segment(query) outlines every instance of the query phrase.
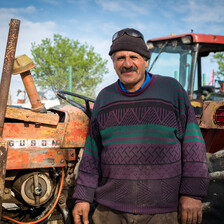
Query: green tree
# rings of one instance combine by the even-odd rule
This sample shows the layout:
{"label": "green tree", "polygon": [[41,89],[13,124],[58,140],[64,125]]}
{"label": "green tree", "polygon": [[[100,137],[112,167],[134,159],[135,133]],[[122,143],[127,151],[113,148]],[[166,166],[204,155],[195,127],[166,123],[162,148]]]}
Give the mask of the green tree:
{"label": "green tree", "polygon": [[72,92],[78,93],[87,96],[91,97],[95,97],[95,89],[98,84],[102,82],[104,74],[108,73],[108,69],[106,68],[107,60],[103,60],[100,55],[94,52],[94,48],[85,44],[81,44],[77,41],[71,40],[65,36],[64,39],[61,35],[55,34],[53,38],[53,41],[49,38],[42,40],[41,44],[32,43],[31,51],[33,58],[34,62],[36,66],[33,70],[33,77],[37,85],[43,90],[51,90],[55,93],[59,90],[68,90],[68,67],[72,65]]}
{"label": "green tree", "polygon": [[213,55],[213,60],[218,63],[218,71],[215,72],[215,74],[217,77],[218,78],[223,78],[224,76],[224,53],[217,53]]}

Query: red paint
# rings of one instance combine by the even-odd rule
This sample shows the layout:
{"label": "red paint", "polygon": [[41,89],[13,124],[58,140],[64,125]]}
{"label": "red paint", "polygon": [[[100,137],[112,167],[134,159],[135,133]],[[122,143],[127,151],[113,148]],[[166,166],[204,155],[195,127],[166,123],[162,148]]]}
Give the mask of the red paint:
{"label": "red paint", "polygon": [[169,40],[183,37],[187,36],[191,36],[194,43],[207,43],[224,44],[224,36],[218,35],[206,34],[188,33],[186,34],[174,35],[162,37],[160,38],[156,38],[150,39],[146,42],[148,43],[152,41],[155,42],[153,41]]}

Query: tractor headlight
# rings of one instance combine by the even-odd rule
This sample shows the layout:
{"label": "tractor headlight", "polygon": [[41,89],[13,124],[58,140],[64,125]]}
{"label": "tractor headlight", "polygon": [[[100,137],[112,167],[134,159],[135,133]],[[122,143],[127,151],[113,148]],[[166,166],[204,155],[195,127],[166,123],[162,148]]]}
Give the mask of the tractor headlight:
{"label": "tractor headlight", "polygon": [[192,37],[190,36],[183,36],[185,37],[181,37],[181,40],[183,44],[191,44],[192,42]]}
{"label": "tractor headlight", "polygon": [[148,42],[147,45],[148,49],[150,50],[154,49],[154,44],[152,42]]}

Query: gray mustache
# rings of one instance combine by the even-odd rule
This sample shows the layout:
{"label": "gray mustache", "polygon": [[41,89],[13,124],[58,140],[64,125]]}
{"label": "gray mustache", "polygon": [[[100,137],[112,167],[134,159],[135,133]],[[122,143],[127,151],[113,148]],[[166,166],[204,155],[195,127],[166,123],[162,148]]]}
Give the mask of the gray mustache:
{"label": "gray mustache", "polygon": [[120,70],[121,73],[134,71],[137,72],[137,68],[135,67],[125,68],[127,67],[122,67]]}

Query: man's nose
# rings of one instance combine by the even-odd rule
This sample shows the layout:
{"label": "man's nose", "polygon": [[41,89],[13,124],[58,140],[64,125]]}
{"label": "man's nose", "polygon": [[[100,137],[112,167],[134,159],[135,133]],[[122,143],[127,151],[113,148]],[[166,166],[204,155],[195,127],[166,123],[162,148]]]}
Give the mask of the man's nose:
{"label": "man's nose", "polygon": [[129,68],[133,65],[132,60],[129,58],[125,58],[123,65],[124,67]]}

